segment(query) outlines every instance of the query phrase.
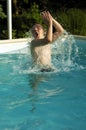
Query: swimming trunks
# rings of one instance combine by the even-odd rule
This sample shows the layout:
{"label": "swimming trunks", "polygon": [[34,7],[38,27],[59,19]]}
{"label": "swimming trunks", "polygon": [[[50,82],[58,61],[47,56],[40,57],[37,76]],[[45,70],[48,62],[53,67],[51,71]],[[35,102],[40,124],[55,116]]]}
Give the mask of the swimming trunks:
{"label": "swimming trunks", "polygon": [[43,68],[39,71],[44,72],[50,72],[54,71],[54,68]]}

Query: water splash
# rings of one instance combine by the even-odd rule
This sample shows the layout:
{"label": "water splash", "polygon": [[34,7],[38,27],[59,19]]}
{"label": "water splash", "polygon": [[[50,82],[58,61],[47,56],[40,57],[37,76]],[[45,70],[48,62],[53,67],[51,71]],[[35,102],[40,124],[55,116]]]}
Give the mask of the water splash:
{"label": "water splash", "polygon": [[[65,31],[51,46],[52,50],[52,68],[54,68],[54,72],[61,71],[69,71],[75,68],[76,65],[77,67],[76,60],[78,56],[78,48],[75,41],[74,36]],[[37,66],[36,66],[32,69],[33,68],[29,68],[29,72],[39,72],[40,70],[41,69]],[[52,74],[52,71],[51,72]]]}
{"label": "water splash", "polygon": [[53,56],[52,61],[54,65],[58,70],[59,71],[69,71],[72,67],[73,69],[76,63],[74,62],[76,62],[76,58],[78,55],[78,48],[77,46],[73,35],[69,34],[66,32],[60,36],[55,42],[53,45],[52,50],[53,50],[52,55]]}
{"label": "water splash", "polygon": [[[73,70],[77,68],[79,68],[79,66],[76,62],[78,57],[79,50],[75,40],[74,36],[70,34],[65,31],[51,46],[52,48],[52,67],[54,68],[54,72],[63,71],[69,71]],[[17,69],[17,65],[15,63],[14,69],[15,69],[18,70],[20,69],[20,71],[18,72],[23,73],[36,73],[38,72],[39,74],[40,70],[39,66],[36,66],[32,68],[31,54],[29,53],[27,54],[26,55],[24,59],[23,57],[25,56],[21,55],[20,58],[20,62],[18,64],[18,69]],[[28,52],[30,52],[30,48],[28,45]],[[25,67],[23,67],[22,66],[22,64],[24,64],[25,63],[25,65]],[[23,68],[23,70],[22,68],[21,70],[21,66]],[[24,60],[28,60],[26,61]],[[25,62],[27,62],[26,64]]]}

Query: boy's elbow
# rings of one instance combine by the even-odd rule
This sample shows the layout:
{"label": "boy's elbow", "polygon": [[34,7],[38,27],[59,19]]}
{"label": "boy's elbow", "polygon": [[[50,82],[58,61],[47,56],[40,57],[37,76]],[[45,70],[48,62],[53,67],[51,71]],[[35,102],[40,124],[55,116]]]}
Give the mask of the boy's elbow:
{"label": "boy's elbow", "polygon": [[51,43],[52,41],[52,39],[47,39],[48,43]]}
{"label": "boy's elbow", "polygon": [[62,29],[58,31],[58,36],[62,34],[63,34],[64,30],[65,29]]}
{"label": "boy's elbow", "polygon": [[51,43],[53,39],[51,38],[46,38],[47,43]]}
{"label": "boy's elbow", "polygon": [[61,35],[64,31],[63,27],[60,31],[60,33]]}

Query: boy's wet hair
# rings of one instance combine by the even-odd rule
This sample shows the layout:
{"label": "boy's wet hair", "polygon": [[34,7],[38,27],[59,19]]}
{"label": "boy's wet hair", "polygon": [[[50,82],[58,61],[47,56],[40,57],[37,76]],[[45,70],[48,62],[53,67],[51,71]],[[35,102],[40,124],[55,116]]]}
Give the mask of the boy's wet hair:
{"label": "boy's wet hair", "polygon": [[33,31],[34,27],[38,27],[44,29],[42,25],[40,24],[35,24],[34,26],[33,24],[31,31]]}

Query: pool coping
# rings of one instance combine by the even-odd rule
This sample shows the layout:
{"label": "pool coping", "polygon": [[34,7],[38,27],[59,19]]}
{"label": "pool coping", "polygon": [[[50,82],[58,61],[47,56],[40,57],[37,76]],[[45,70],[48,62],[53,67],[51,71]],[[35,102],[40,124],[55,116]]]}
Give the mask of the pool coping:
{"label": "pool coping", "polygon": [[31,38],[21,38],[17,39],[10,39],[12,40],[8,39],[4,40],[0,40],[0,44],[3,44],[1,43],[6,44],[7,42],[7,44],[11,43],[15,43],[15,42],[19,43],[24,42],[30,42],[31,40]]}
{"label": "pool coping", "polygon": [[86,40],[86,36],[74,35],[73,36],[78,39]]}
{"label": "pool coping", "polygon": [[[10,39],[3,40],[0,40],[0,44],[4,43],[2,44],[6,43],[4,44],[9,43],[7,44],[12,43],[18,42],[16,43],[26,42],[30,42],[31,40],[31,38],[21,38],[17,39],[8,40]],[[74,35],[73,34],[74,37],[79,39],[86,40],[86,36]]]}

